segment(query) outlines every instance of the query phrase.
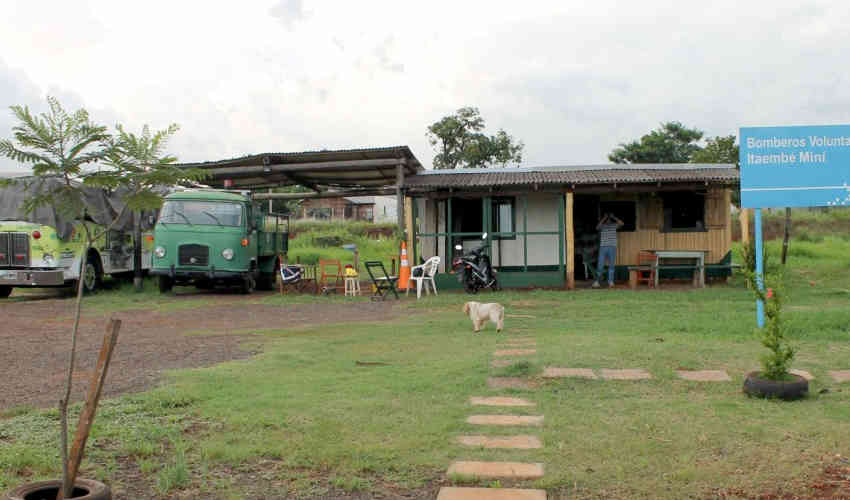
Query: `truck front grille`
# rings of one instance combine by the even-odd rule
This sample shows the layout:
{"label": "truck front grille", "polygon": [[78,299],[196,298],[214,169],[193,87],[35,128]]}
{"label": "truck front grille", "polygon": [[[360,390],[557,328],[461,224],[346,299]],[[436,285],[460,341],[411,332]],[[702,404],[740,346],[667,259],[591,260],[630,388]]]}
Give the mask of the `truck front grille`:
{"label": "truck front grille", "polygon": [[30,263],[30,245],[28,233],[16,233],[6,232],[0,234],[0,266],[15,267],[29,267]]}
{"label": "truck front grille", "polygon": [[209,262],[209,247],[203,245],[191,244],[181,245],[178,251],[178,264],[182,266],[184,265],[195,266],[207,266]]}

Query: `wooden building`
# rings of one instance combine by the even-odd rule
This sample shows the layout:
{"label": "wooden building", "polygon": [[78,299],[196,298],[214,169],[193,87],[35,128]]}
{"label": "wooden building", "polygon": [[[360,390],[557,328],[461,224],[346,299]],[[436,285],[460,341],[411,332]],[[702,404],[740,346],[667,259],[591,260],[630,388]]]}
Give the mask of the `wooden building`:
{"label": "wooden building", "polygon": [[[442,286],[457,286],[457,281],[448,272],[457,243],[467,249],[481,244],[482,234],[486,232],[493,264],[499,271],[503,286],[528,286],[575,287],[575,280],[588,279],[587,266],[595,267],[598,244],[596,225],[602,213],[613,212],[625,223],[618,233],[616,280],[628,279],[628,266],[637,264],[640,250],[702,252],[705,264],[731,263],[730,190],[737,188],[739,176],[734,166],[725,164],[641,164],[419,172],[404,179],[408,237],[417,262],[434,255],[441,256]],[[728,268],[708,271],[708,275],[729,275]]]}

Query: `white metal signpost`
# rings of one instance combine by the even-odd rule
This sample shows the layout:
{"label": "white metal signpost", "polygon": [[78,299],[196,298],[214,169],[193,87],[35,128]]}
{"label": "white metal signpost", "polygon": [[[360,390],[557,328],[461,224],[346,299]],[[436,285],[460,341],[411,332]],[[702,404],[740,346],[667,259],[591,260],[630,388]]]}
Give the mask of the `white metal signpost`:
{"label": "white metal signpost", "polygon": [[[850,203],[850,125],[826,125],[819,126],[745,127],[740,128],[740,147],[739,154],[741,194],[741,207],[754,209],[755,229],[757,287],[763,288],[763,249],[761,208],[774,207],[845,206]],[[764,326],[764,304],[758,300],[757,307],[757,319],[759,328]]]}

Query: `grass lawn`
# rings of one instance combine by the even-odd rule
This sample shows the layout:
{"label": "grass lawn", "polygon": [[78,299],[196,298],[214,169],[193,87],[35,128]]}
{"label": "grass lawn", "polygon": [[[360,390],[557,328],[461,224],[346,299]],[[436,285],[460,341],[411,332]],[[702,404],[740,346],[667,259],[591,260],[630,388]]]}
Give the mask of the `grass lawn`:
{"label": "grass lawn", "polygon": [[[123,491],[164,498],[312,498],[325,494],[362,496],[401,489],[432,495],[438,483],[446,484],[445,471],[452,460],[500,460],[544,462],[545,478],[521,484],[548,489],[551,498],[675,498],[720,496],[721,492],[797,491],[822,470],[824,457],[850,456],[850,385],[833,383],[826,372],[850,367],[850,241],[828,237],[820,242],[794,242],[789,255],[788,334],[799,352],[793,366],[813,373],[809,398],[791,403],[750,399],[741,393],[742,380],[764,351],[754,335],[755,305],[743,282],[697,290],[655,291],[606,290],[507,292],[481,295],[477,300],[502,302],[507,308],[506,333],[534,336],[539,352],[521,366],[490,368],[499,339],[491,325],[477,336],[459,309],[469,296],[449,293],[403,304],[410,314],[394,321],[335,325],[259,331],[267,339],[263,353],[249,360],[173,373],[169,384],[149,392],[106,401],[97,418],[84,474],[107,480]],[[57,416],[54,410],[21,410],[0,420],[0,491],[35,478],[58,476],[55,441]],[[544,366],[580,368],[645,368],[654,378],[642,381],[544,380],[538,377]],[[461,434],[537,434],[545,445],[539,450],[514,451],[465,448],[453,441]],[[489,413],[542,414],[546,419],[542,428],[481,428],[464,423],[468,415]],[[469,396],[520,395],[537,403],[537,408],[505,409],[469,406]],[[525,374],[540,384],[536,391],[488,390],[487,376]],[[725,383],[687,382],[674,377],[678,369],[726,369],[734,381]],[[272,296],[261,300],[284,304],[292,297]],[[383,362],[386,366],[357,366],[356,361]],[[770,243],[775,263],[779,245]],[[506,485],[484,481],[480,486]]]}

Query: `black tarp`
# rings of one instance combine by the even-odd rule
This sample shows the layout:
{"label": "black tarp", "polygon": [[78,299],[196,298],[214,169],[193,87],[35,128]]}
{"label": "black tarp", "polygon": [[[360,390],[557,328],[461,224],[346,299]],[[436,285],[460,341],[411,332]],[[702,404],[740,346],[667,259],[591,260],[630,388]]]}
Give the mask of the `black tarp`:
{"label": "black tarp", "polygon": [[[65,239],[71,235],[74,218],[54,206],[43,205],[28,213],[24,211],[24,203],[35,196],[50,193],[64,186],[64,181],[59,178],[46,178],[25,177],[13,179],[9,185],[0,185],[0,220],[22,220],[50,226],[56,229],[58,237]],[[86,210],[87,219],[104,226],[111,224],[122,210],[124,203],[120,195],[97,188],[83,187],[79,182],[73,185],[80,189]],[[112,229],[120,231],[131,231],[133,227],[133,218],[131,213],[125,212]],[[143,229],[149,225],[143,216]]]}

